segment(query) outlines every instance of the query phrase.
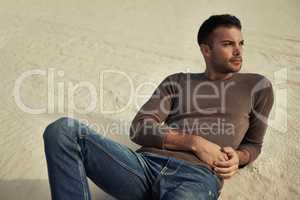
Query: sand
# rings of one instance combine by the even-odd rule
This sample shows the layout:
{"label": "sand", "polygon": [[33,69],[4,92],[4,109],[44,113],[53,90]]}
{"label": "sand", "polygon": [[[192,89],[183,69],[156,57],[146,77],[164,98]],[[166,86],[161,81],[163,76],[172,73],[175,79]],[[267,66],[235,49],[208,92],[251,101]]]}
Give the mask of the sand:
{"label": "sand", "polygon": [[[300,64],[300,27],[297,21],[300,17],[300,2],[295,0],[279,1],[217,1],[195,0],[149,1],[109,0],[95,1],[63,0],[42,1],[30,0],[24,1],[2,0],[0,8],[0,70],[1,86],[0,123],[0,200],[29,200],[50,199],[50,194],[42,136],[43,131],[48,124],[59,117],[69,115],[88,122],[108,137],[135,149],[139,147],[128,139],[128,125],[139,107],[152,92],[155,86],[167,75],[178,72],[202,72],[205,66],[196,42],[196,35],[200,24],[211,14],[230,13],[239,17],[243,24],[243,31],[245,42],[245,59],[242,72],[251,72],[263,74],[273,82],[276,102],[272,113],[271,123],[266,135],[262,153],[256,162],[239,171],[237,175],[226,182],[220,199],[225,200],[237,199],[241,200],[252,199],[298,199],[300,195],[300,176],[297,169],[300,164],[299,130]],[[94,199],[114,199],[91,183],[91,188]],[[113,124],[121,126],[113,130],[108,130]],[[73,102],[77,110],[68,107]],[[138,89],[143,82],[150,83]],[[108,113],[118,109],[120,113]]]}

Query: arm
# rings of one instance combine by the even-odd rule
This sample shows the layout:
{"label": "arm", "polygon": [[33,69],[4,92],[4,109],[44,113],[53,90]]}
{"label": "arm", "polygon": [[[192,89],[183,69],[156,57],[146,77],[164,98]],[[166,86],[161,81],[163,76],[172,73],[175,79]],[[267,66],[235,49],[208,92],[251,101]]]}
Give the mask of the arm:
{"label": "arm", "polygon": [[170,128],[162,123],[166,120],[172,109],[173,99],[177,92],[178,83],[178,74],[174,74],[165,78],[159,85],[155,90],[152,95],[149,99],[140,109],[132,121],[130,129],[130,139],[137,144],[148,147],[154,147],[162,149],[163,147],[163,142],[165,138],[166,134]]}
{"label": "arm", "polygon": [[166,133],[166,136],[163,143],[163,148],[166,149],[170,149],[186,151],[194,152],[196,148],[195,142],[198,136],[197,136],[190,134],[185,134],[175,131],[171,130]]}
{"label": "arm", "polygon": [[216,161],[224,161],[228,160],[228,158],[226,154],[222,152],[221,151],[221,147],[218,145],[207,140],[200,136],[191,134],[186,134],[181,132],[170,130],[166,135],[163,147],[166,149],[173,149],[177,150],[190,151],[196,155],[200,160],[211,166],[213,166],[213,162]]}
{"label": "arm", "polygon": [[250,155],[248,151],[244,150],[236,150],[239,160],[239,164],[237,165],[241,166],[245,166],[248,162],[249,164],[250,159]]}
{"label": "arm", "polygon": [[180,132],[177,130],[162,124],[172,111],[173,99],[174,96],[178,95],[180,89],[176,78],[177,74],[166,77],[154,92],[150,99],[144,104],[133,119],[130,129],[130,139],[134,142],[142,146],[150,147],[154,147],[162,149],[170,149],[186,151],[190,151],[194,153],[203,161],[211,165],[213,161],[218,159],[221,160],[227,159],[227,155],[220,151],[221,147],[197,135],[187,134]]}
{"label": "arm", "polygon": [[268,117],[274,102],[273,91],[271,83],[267,79],[263,79],[255,88],[258,89],[253,91],[252,96],[253,100],[252,107],[250,115],[249,123],[249,127],[240,145],[236,151],[230,147],[224,147],[224,152],[228,154],[229,160],[224,162],[215,162],[216,167],[214,168],[218,175],[224,179],[232,177],[236,173],[238,169],[243,167],[254,161],[257,158],[261,151],[263,140],[267,127],[267,123]]}
{"label": "arm", "polygon": [[243,167],[257,159],[257,158],[261,152],[263,141],[266,131],[267,127],[267,123],[270,112],[273,105],[274,101],[273,91],[271,83],[264,77],[256,86],[256,91],[254,90],[251,96],[253,101],[249,121],[249,127],[240,145],[237,150],[239,151],[239,155],[241,159],[239,167]]}

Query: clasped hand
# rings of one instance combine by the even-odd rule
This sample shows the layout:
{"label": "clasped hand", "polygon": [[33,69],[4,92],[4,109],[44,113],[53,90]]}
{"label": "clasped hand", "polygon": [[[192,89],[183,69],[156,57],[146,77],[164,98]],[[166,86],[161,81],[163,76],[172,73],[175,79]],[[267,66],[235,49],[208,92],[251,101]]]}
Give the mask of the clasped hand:
{"label": "clasped hand", "polygon": [[194,152],[196,155],[198,157],[203,161],[212,167],[219,177],[226,179],[230,178],[238,171],[239,161],[239,157],[236,151],[231,147],[226,147],[222,148],[218,145],[209,141],[205,141],[203,144],[203,139],[201,143],[196,143],[196,147]]}
{"label": "clasped hand", "polygon": [[222,178],[227,179],[231,178],[238,170],[239,162],[239,157],[236,151],[231,147],[224,147],[222,152],[226,155],[228,159],[224,160],[218,160],[213,162],[213,167],[214,171],[218,174],[218,176]]}

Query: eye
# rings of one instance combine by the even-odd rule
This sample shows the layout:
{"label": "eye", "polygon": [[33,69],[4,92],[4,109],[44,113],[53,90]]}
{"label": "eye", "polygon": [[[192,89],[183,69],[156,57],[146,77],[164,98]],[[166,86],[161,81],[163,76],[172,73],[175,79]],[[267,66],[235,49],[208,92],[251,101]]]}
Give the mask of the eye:
{"label": "eye", "polygon": [[225,47],[230,46],[230,43],[223,43],[224,48]]}

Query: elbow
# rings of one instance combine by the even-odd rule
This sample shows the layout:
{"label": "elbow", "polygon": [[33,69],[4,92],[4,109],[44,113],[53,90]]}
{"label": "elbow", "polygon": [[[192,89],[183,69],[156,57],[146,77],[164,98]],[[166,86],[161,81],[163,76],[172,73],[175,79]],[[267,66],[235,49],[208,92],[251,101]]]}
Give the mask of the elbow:
{"label": "elbow", "polygon": [[262,145],[261,144],[245,143],[241,145],[240,146],[238,149],[244,151],[248,152],[249,158],[249,160],[246,165],[247,165],[255,161],[261,153],[262,147]]}
{"label": "elbow", "polygon": [[254,144],[256,145],[252,145],[252,149],[253,147],[252,151],[248,152],[250,153],[250,162],[254,162],[258,157],[261,153],[262,145],[260,144]]}
{"label": "elbow", "polygon": [[129,133],[129,137],[131,141],[139,145],[140,145],[138,138],[139,132],[138,126],[137,128],[136,126],[132,124],[130,127]]}

